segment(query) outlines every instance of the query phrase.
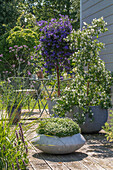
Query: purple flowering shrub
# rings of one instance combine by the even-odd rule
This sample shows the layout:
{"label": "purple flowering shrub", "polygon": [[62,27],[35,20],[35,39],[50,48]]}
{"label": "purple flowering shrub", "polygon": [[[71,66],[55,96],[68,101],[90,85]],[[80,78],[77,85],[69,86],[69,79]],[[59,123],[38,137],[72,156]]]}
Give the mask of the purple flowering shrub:
{"label": "purple flowering shrub", "polygon": [[52,71],[56,70],[57,72],[57,78],[59,82],[59,78],[60,72],[61,70],[62,72],[65,67],[66,71],[70,70],[70,56],[71,56],[73,52],[69,47],[70,43],[65,41],[64,37],[65,38],[70,34],[72,30],[72,26],[68,17],[69,16],[64,16],[60,15],[60,19],[51,19],[51,21],[49,22],[45,21],[41,21],[37,22],[38,26],[42,27],[40,29],[41,33],[42,31],[42,35],[40,38],[40,43],[37,50],[41,49],[41,53],[44,61],[44,67],[46,68],[46,72],[52,74]]}
{"label": "purple flowering shrub", "polygon": [[69,59],[72,54],[72,52],[69,47],[69,42],[67,42],[63,39],[68,35],[70,34],[72,30],[72,26],[69,20],[68,16],[63,17],[62,15],[61,18],[59,20],[55,19],[51,19],[51,21],[50,22],[44,21],[39,21],[37,24],[42,27],[40,30],[41,31],[43,36],[40,37],[40,44],[38,49],[42,48],[41,49],[42,55],[44,59],[45,65],[44,63],[44,67],[48,70],[46,71],[50,73],[53,72],[51,71],[57,68],[58,65],[59,69],[63,70],[63,68],[69,69]]}
{"label": "purple flowering shrub", "polygon": [[[25,45],[29,47],[27,49],[26,52],[25,54],[25,48],[24,51],[23,59],[27,62],[29,58],[28,58],[31,54],[31,52],[34,52],[34,46],[38,45],[39,43],[39,38],[38,34],[39,35],[37,31],[33,28],[34,29],[28,28],[23,28],[19,26],[15,26],[15,27],[8,32],[7,32],[1,37],[0,42],[0,54],[3,54],[5,59],[11,64],[15,61],[15,55],[14,57],[13,53],[9,53],[9,47],[15,47],[13,46],[18,45],[18,47]],[[5,68],[7,67],[7,64],[6,63],[2,63],[0,69],[0,73],[4,70],[5,72]],[[20,52],[22,52],[21,54],[23,53],[23,49],[21,49]],[[10,70],[9,67],[8,69]],[[30,51],[29,49],[30,47]],[[15,63],[16,65],[16,62]]]}
{"label": "purple flowering shrub", "polygon": [[13,169],[11,170],[20,169],[26,169],[26,167],[28,163],[28,157],[27,159],[28,151],[28,146],[27,141],[25,141],[23,132],[21,124],[19,124],[19,128],[17,127],[13,128],[13,131],[12,128],[10,126],[10,122],[8,125],[6,121],[1,120],[0,125],[1,136],[0,141],[0,169]]}
{"label": "purple flowering shrub", "polygon": [[0,56],[0,64],[4,64],[5,66],[5,70],[1,73],[6,76],[4,77],[13,76],[17,77],[22,76],[30,76],[34,69],[33,56],[30,56],[30,50],[27,45],[23,45],[19,46],[18,45],[14,45],[14,47],[9,47],[9,53],[14,59],[13,58],[12,63],[7,60],[6,61],[5,55],[4,57],[2,53]]}
{"label": "purple flowering shrub", "polygon": [[[27,62],[24,58],[23,60],[23,55],[26,55],[26,51],[30,51],[29,50],[28,46],[24,45],[20,46],[15,45],[14,47],[10,47],[9,50],[9,52],[10,54],[15,56],[15,60],[11,64],[7,61],[3,55],[2,53],[0,56],[0,63],[1,65],[3,61],[7,66],[6,69],[6,71],[3,71],[3,81],[0,82],[0,99],[2,102],[4,109],[8,109],[12,114],[13,110],[13,106],[14,106],[14,110],[17,110],[15,108],[15,106],[23,106],[28,105],[28,100],[29,102],[32,98],[32,96],[28,91],[22,92],[23,89],[27,89],[32,88],[29,79],[29,77],[31,77],[32,72],[34,68],[34,63],[33,56],[29,56],[29,60]],[[15,111],[14,111],[13,116],[17,112]],[[15,90],[21,90],[17,92]],[[10,68],[10,72],[9,70],[8,68]]]}

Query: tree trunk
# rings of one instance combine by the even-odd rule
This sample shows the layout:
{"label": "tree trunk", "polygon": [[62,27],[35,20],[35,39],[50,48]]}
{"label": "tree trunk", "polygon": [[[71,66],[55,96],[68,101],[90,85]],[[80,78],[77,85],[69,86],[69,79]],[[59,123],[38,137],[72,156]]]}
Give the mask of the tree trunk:
{"label": "tree trunk", "polygon": [[59,72],[59,68],[57,64],[57,76],[58,88],[58,98],[60,95],[60,85]]}

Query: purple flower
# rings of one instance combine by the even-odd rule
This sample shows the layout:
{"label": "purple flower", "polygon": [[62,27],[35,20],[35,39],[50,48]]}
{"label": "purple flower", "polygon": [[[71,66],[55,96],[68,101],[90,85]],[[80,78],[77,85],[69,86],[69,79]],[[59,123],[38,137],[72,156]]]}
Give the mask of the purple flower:
{"label": "purple flower", "polygon": [[12,67],[14,68],[15,66],[13,63]]}
{"label": "purple flower", "polygon": [[25,145],[26,153],[27,154],[28,153],[28,149],[27,145]]}
{"label": "purple flower", "polygon": [[34,85],[33,84],[29,87],[34,88]]}
{"label": "purple flower", "polygon": [[26,95],[29,95],[29,92],[27,90]]}
{"label": "purple flower", "polygon": [[3,54],[1,54],[0,57],[3,57]]}
{"label": "purple flower", "polygon": [[19,169],[20,168],[19,165],[18,158],[16,158],[17,168]]}
{"label": "purple flower", "polygon": [[30,71],[28,71],[28,75],[31,75]]}
{"label": "purple flower", "polygon": [[31,60],[33,60],[33,56],[31,56]]}
{"label": "purple flower", "polygon": [[[71,23],[70,22],[68,16],[59,15],[62,17],[58,20],[54,19],[51,19],[51,21],[42,26],[42,30],[41,30],[43,34],[42,35],[40,39],[40,47],[42,54],[43,59],[46,64],[44,64],[44,66],[47,70],[47,72],[51,72],[51,70],[55,69],[57,64],[59,63],[60,67],[62,68],[68,64],[68,59],[69,59],[72,52],[69,48],[69,44],[64,39],[67,35],[71,33],[72,29]],[[43,21],[40,21],[39,24],[43,23]],[[38,47],[37,51],[39,49]],[[66,61],[66,62],[63,61],[67,60]]]}
{"label": "purple flower", "polygon": [[15,45],[14,48],[17,48],[19,46]]}
{"label": "purple flower", "polygon": [[24,48],[22,47],[24,46],[20,46],[20,47],[17,48],[19,49]]}
{"label": "purple flower", "polygon": [[15,170],[14,165],[12,162],[12,166],[13,170]]}
{"label": "purple flower", "polygon": [[26,48],[28,48],[28,46],[26,45],[22,45]]}
{"label": "purple flower", "polygon": [[23,135],[22,137],[22,141],[25,145],[25,141]]}
{"label": "purple flower", "polygon": [[17,146],[16,142],[14,142],[14,145]]}
{"label": "purple flower", "polygon": [[28,65],[30,65],[31,64],[28,60]]}
{"label": "purple flower", "polygon": [[19,139],[19,137],[17,131],[15,131],[16,137],[18,141]]}
{"label": "purple flower", "polygon": [[23,131],[21,123],[19,123],[20,130],[23,137]]}
{"label": "purple flower", "polygon": [[10,83],[11,82],[9,78],[8,79],[8,83]]}
{"label": "purple flower", "polygon": [[22,161],[24,165],[25,167],[26,165],[26,164],[24,160],[22,158]]}
{"label": "purple flower", "polygon": [[12,47],[9,47],[9,49],[12,49]]}
{"label": "purple flower", "polygon": [[61,80],[63,80],[63,78],[64,77],[60,76]]}

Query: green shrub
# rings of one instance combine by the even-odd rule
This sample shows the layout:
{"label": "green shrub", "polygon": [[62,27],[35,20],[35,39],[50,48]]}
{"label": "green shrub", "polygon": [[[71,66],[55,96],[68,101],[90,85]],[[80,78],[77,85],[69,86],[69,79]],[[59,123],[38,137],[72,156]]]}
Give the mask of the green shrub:
{"label": "green shrub", "polygon": [[107,139],[109,142],[113,142],[113,110],[112,113],[110,115],[111,119],[110,117],[109,125],[106,121],[104,128],[103,126],[104,131],[105,129],[106,134],[107,135],[105,135]]}
{"label": "green shrub", "polygon": [[72,82],[70,87],[66,87],[63,91],[60,98],[56,101],[56,104],[53,109],[54,109],[55,114],[56,114],[60,117],[65,117],[65,113],[68,112],[72,112],[72,110],[73,106],[77,105],[79,108],[83,110],[83,114],[79,111],[75,113],[74,114],[75,121],[80,124],[85,123],[86,113],[88,113],[89,117],[89,118],[93,120],[93,113],[89,106],[96,106],[100,105],[103,108],[107,109],[111,107],[111,87],[113,79],[112,79],[110,71],[106,70],[105,66],[105,62],[100,59],[100,51],[104,48],[104,44],[98,40],[98,36],[103,33],[107,31],[107,27],[105,29],[106,23],[103,19],[103,17],[102,17],[98,19],[93,19],[93,20],[90,25],[84,23],[85,25],[82,29],[77,31],[73,30],[66,38],[68,42],[72,42],[70,46],[71,50],[76,50],[74,54],[73,52],[72,59],[73,70],[75,73],[75,77]]}
{"label": "green shrub", "polygon": [[28,157],[27,159],[28,153],[28,146],[27,141],[24,140],[24,136],[21,124],[19,124],[19,129],[17,126],[12,128],[9,123],[3,120],[3,116],[2,119],[0,123],[0,168],[1,170],[6,169],[11,169],[9,170],[16,169],[26,169],[26,167],[28,163]]}
{"label": "green shrub", "polygon": [[46,119],[42,121],[40,121],[38,128],[37,127],[36,131],[38,134],[42,134],[61,137],[71,136],[75,134],[80,133],[80,130],[79,125],[70,119],[68,118],[49,118],[47,119]]}
{"label": "green shrub", "polygon": [[32,52],[34,52],[34,46],[37,46],[39,43],[39,36],[37,32],[30,28],[24,28],[24,29],[18,26],[16,26],[8,32],[4,34],[4,35],[0,37],[0,54],[3,54],[4,58],[4,60],[7,60],[8,62],[9,63],[4,62],[1,63],[0,72],[1,74],[4,70],[5,72],[8,66],[8,71],[11,71],[11,68],[9,66],[10,63],[10,65],[15,64],[17,68],[18,67],[18,63],[16,62],[16,58],[14,54],[11,52],[10,48],[16,46],[20,47],[23,46],[28,46],[27,50],[24,49],[26,48],[21,48],[18,54],[20,58],[21,56],[26,63],[27,63]]}

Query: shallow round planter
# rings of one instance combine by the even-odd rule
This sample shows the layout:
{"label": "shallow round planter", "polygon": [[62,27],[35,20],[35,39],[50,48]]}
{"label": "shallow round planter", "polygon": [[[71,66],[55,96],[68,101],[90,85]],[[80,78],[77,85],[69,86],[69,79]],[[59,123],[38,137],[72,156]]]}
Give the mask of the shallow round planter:
{"label": "shallow round planter", "polygon": [[82,133],[94,133],[98,132],[102,129],[102,125],[103,127],[106,121],[107,123],[108,115],[108,110],[106,109],[104,109],[99,106],[90,106],[91,109],[93,113],[93,121],[91,122],[90,118],[89,118],[87,113],[86,115],[86,119],[84,124],[82,125],[80,125]]}
{"label": "shallow round planter", "polygon": [[75,150],[79,149],[80,148],[84,145],[86,140],[85,141],[84,137],[79,133],[72,136],[64,137],[62,137],[61,138],[54,136],[49,136],[43,135],[43,134],[36,137],[31,140],[31,141],[34,145],[36,147],[46,153],[55,154],[65,154],[75,152]]}

